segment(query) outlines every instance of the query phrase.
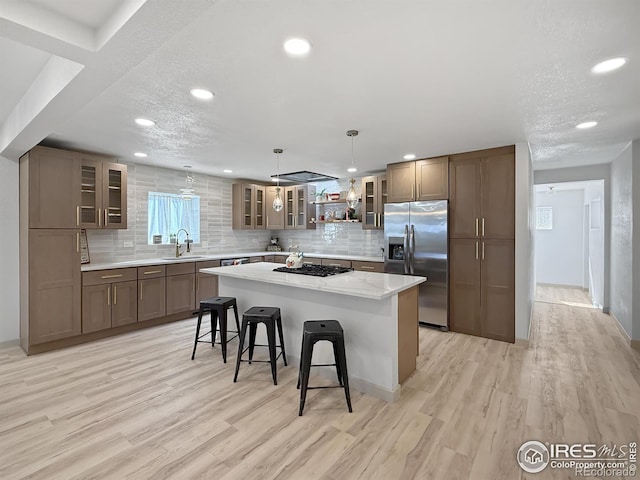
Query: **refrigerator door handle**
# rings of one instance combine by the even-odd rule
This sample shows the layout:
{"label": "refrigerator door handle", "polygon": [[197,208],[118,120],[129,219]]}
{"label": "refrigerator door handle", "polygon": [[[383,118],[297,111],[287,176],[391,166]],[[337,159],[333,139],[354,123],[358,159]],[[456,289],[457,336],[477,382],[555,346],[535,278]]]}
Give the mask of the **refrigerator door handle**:
{"label": "refrigerator door handle", "polygon": [[409,273],[408,268],[409,250],[408,239],[408,225],[405,224],[404,230],[403,241],[403,258],[404,274],[408,274]]}
{"label": "refrigerator door handle", "polygon": [[412,276],[414,274],[414,270],[415,238],[415,229],[413,223],[410,228],[409,245],[410,250],[409,261],[409,272]]}

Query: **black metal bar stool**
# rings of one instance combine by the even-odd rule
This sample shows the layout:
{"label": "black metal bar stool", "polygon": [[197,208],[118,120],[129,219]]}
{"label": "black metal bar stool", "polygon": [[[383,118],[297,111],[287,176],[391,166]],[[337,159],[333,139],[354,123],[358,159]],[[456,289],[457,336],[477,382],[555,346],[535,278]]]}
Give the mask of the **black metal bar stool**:
{"label": "black metal bar stool", "polygon": [[[283,337],[281,316],[279,307],[252,307],[243,314],[234,379],[236,383],[241,362],[253,362],[270,363],[274,385],[277,385],[276,361],[282,355],[285,367],[287,363]],[[266,361],[253,360],[254,346],[267,346],[269,349],[269,355],[270,359]],[[267,333],[267,345],[259,344],[255,344],[256,331],[258,323],[264,323]],[[244,349],[244,344],[247,330],[249,327],[249,346]],[[242,360],[242,355],[249,349],[249,360]],[[277,327],[279,337],[280,345],[276,345],[276,329]],[[281,352],[276,356],[276,347],[280,348]]]}
{"label": "black metal bar stool", "polygon": [[[211,333],[211,346],[214,347],[218,322],[220,325],[220,342],[224,364],[226,363],[227,349],[227,343],[238,336],[240,328],[237,306],[235,297],[213,297],[200,302],[200,306],[195,339],[193,351],[191,360],[194,360],[197,346],[198,343],[210,343],[200,339]],[[230,332],[237,334],[227,339],[227,312],[230,307],[234,309],[235,318],[237,330]],[[211,324],[211,331],[200,335],[201,322],[203,316],[206,312],[210,312]]]}
{"label": "black metal bar stool", "polygon": [[[349,412],[352,412],[352,408],[350,396],[344,338],[343,330],[339,322],[335,320],[324,320],[320,321],[305,321],[303,325],[303,332],[302,347],[300,361],[300,366],[297,389],[301,387],[299,412],[299,416],[302,416],[308,389],[329,388],[344,388],[345,395]],[[339,386],[308,387],[310,368],[317,366],[335,366],[339,384]],[[313,350],[315,343],[323,340],[330,341],[333,345],[335,363],[331,364],[311,364],[313,354]]]}

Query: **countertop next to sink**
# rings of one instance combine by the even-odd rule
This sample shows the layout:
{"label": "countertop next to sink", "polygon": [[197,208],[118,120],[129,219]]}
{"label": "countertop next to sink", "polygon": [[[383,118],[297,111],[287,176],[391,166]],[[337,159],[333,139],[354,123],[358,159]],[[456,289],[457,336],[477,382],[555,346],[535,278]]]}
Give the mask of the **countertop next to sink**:
{"label": "countertop next to sink", "polygon": [[[273,255],[289,256],[289,252],[257,251],[259,252],[239,252],[227,253],[205,254],[196,254],[189,256],[186,255],[178,258],[151,258],[120,262],[88,264],[82,265],[81,271],[85,272],[99,270],[115,268],[122,268],[174,263],[181,262],[193,262],[237,258]],[[380,262],[384,261],[381,256],[372,257],[352,255],[344,255],[320,253],[308,253],[304,252],[305,257],[327,258],[357,261]]]}

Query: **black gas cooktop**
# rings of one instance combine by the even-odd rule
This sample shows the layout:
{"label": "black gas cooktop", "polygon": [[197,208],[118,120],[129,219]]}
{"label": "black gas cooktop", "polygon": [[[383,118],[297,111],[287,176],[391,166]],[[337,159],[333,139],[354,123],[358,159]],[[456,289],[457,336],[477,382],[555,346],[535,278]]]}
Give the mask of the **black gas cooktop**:
{"label": "black gas cooktop", "polygon": [[321,277],[325,277],[333,275],[345,273],[353,270],[353,268],[312,264],[305,264],[300,268],[293,268],[283,267],[275,268],[273,271]]}

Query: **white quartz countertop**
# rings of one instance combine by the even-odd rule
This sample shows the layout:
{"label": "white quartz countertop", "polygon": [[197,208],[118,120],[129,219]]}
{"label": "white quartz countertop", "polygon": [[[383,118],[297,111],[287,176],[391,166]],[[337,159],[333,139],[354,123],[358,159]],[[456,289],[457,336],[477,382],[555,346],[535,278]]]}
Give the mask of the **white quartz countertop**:
{"label": "white quartz countertop", "polygon": [[316,277],[290,273],[276,272],[274,268],[282,267],[282,264],[265,262],[201,269],[200,272],[226,277],[255,281],[279,285],[285,287],[282,295],[287,295],[286,288],[291,287],[350,296],[381,300],[420,284],[426,281],[426,277],[355,271],[324,277]]}
{"label": "white quartz countertop", "polygon": [[[260,251],[256,252],[241,252],[206,254],[188,254],[178,258],[171,257],[142,259],[121,262],[86,264],[81,266],[81,271],[91,271],[116,268],[122,268],[186,262],[193,262],[213,260],[230,259],[261,256],[271,255],[288,256],[290,252],[281,252]],[[380,256],[374,257],[351,255],[342,255],[322,253],[308,253],[304,252],[305,257],[330,258],[357,261],[380,262],[385,261]]]}

